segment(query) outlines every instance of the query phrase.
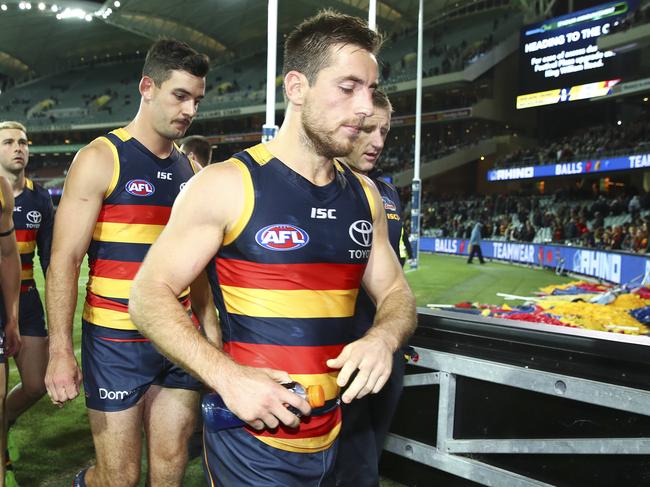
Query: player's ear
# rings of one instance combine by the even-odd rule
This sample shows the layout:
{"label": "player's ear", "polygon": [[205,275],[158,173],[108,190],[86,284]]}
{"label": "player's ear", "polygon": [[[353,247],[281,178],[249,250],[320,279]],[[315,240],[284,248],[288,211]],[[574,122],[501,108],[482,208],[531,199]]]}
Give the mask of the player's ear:
{"label": "player's ear", "polygon": [[155,87],[155,82],[151,77],[147,76],[143,76],[139,84],[139,91],[144,100],[147,102],[151,101],[153,95],[153,91]]}
{"label": "player's ear", "polygon": [[309,83],[304,74],[294,70],[287,73],[284,78],[284,88],[287,99],[294,105],[299,106],[303,104],[306,93],[309,87]]}

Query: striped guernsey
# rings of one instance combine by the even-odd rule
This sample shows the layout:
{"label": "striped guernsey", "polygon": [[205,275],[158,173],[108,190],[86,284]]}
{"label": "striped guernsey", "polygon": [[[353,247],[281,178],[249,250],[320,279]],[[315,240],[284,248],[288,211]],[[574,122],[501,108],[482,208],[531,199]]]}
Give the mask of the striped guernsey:
{"label": "striped guernsey", "polygon": [[[136,330],[128,315],[128,299],[132,282],[149,248],[167,224],[173,203],[180,191],[196,171],[187,157],[174,146],[171,155],[164,159],[157,157],[124,129],[118,129],[99,139],[108,145],[113,153],[114,165],[113,177],[104,199],[88,251],[89,265],[89,278],[83,317],[86,322],[105,327],[126,330]],[[185,290],[179,298],[189,311],[189,290]]]}
{"label": "striped guernsey", "polygon": [[352,324],[357,296],[372,245],[372,197],[365,180],[355,175],[347,167],[335,162],[335,179],[325,186],[315,186],[270,154],[264,145],[260,144],[234,156],[230,161],[240,169],[244,183],[245,205],[240,219],[226,235],[211,270],[215,299],[220,316],[225,351],[240,364],[257,367],[267,367],[287,371],[294,380],[306,386],[317,384],[323,385],[327,402],[323,413],[304,418],[297,429],[280,426],[275,430],[248,431],[266,444],[287,451],[312,453],[324,450],[334,442],[340,429],[341,413],[335,402],[340,392],[335,380],[339,371],[327,368],[326,360],[337,357],[345,345],[352,341]]}

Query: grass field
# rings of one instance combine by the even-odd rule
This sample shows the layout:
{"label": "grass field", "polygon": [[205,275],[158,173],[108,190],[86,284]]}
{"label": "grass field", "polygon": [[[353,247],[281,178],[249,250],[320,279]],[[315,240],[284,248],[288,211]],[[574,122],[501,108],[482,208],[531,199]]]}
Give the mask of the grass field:
{"label": "grass field", "polygon": [[[20,487],[57,487],[70,485],[72,477],[79,469],[91,463],[93,458],[93,448],[83,401],[83,393],[78,398],[60,409],[52,405],[47,397],[43,399],[20,418],[12,430],[12,434],[20,450],[21,459],[13,465]],[[549,284],[567,282],[567,278],[559,277],[549,271],[491,262],[484,265],[467,265],[464,259],[452,256],[432,255],[423,255],[419,270],[407,272],[407,277],[416,295],[418,307],[431,303],[443,303],[452,304],[464,301],[500,304],[503,300],[495,295],[500,292],[527,296],[538,288]],[[78,307],[75,317],[74,339],[75,351],[79,360],[80,340],[80,314],[85,292],[84,287],[87,276],[87,269],[85,266],[80,281]],[[196,487],[205,485],[199,459],[195,459],[189,466],[185,476],[184,487]],[[18,381],[18,374],[12,361],[10,373],[10,388]],[[43,296],[43,277],[38,266],[37,277],[39,290]]]}

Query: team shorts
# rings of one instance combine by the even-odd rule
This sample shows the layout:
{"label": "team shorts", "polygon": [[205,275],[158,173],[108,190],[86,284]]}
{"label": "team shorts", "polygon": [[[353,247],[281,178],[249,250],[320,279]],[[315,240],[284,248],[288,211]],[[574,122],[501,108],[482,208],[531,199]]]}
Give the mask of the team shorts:
{"label": "team shorts", "polygon": [[158,385],[164,387],[199,391],[203,387],[202,383],[174,364],[156,350],[153,344],[136,330],[118,330],[94,325],[82,319],[82,360],[83,378],[87,408],[107,412],[122,411],[133,407],[146,392],[151,385]]}
{"label": "team shorts", "polygon": [[21,336],[47,337],[44,311],[38,290],[34,287],[29,287],[26,292],[21,292],[19,302],[19,329]]}
{"label": "team shorts", "polygon": [[334,466],[337,452],[337,442],[324,451],[313,453],[297,453],[274,448],[260,441],[242,427],[226,429],[214,432],[204,426],[204,446],[203,465],[207,484],[216,487],[237,487],[241,486],[262,487],[331,487],[335,486]]}

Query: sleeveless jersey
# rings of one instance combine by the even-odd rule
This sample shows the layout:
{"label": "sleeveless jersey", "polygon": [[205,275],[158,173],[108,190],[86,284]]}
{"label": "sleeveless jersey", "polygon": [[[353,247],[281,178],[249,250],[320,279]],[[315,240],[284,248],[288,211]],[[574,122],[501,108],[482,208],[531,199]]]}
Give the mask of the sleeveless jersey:
{"label": "sleeveless jersey", "polygon": [[[194,165],[175,146],[170,156],[164,159],[158,158],[124,129],[118,129],[99,139],[110,147],[114,158],[113,177],[104,199],[88,250],[89,274],[83,317],[89,323],[105,327],[124,330],[136,330],[128,315],[128,299],[132,282],[148,250],[168,222],[172,206],[178,194],[195,172]],[[190,313],[189,288],[178,298]]]}
{"label": "sleeveless jersey", "polygon": [[[388,235],[389,241],[396,255],[399,257],[399,247],[403,225],[401,219],[401,204],[398,193],[394,186],[377,177],[372,179],[376,186],[381,196],[387,219],[388,227]],[[364,289],[361,288],[357,301],[354,324],[354,338],[357,339],[362,337],[373,324],[376,310],[376,306]]]}
{"label": "sleeveless jersey", "polygon": [[54,212],[52,200],[47,190],[26,177],[23,192],[15,198],[15,202],[13,215],[17,244],[21,260],[21,294],[36,286],[33,275],[33,262],[36,248],[38,247],[39,258],[44,274],[49,264],[52,238]]}
{"label": "sleeveless jersey", "polygon": [[242,217],[225,237],[212,269],[213,291],[221,322],[224,349],[237,363],[257,367],[267,367],[287,371],[293,379],[305,386],[319,384],[324,388],[326,403],[323,413],[303,419],[296,430],[281,426],[272,431],[248,431],[267,445],[287,451],[314,453],[330,447],[339,433],[341,416],[336,400],[339,390],[335,380],[339,371],[327,368],[326,361],[337,356],[345,345],[350,342],[355,303],[372,244],[372,198],[365,180],[353,174],[347,167],[335,162],[335,179],[323,187],[314,185],[271,155],[264,145],[260,144],[236,155],[230,159],[242,172],[246,202]]}

